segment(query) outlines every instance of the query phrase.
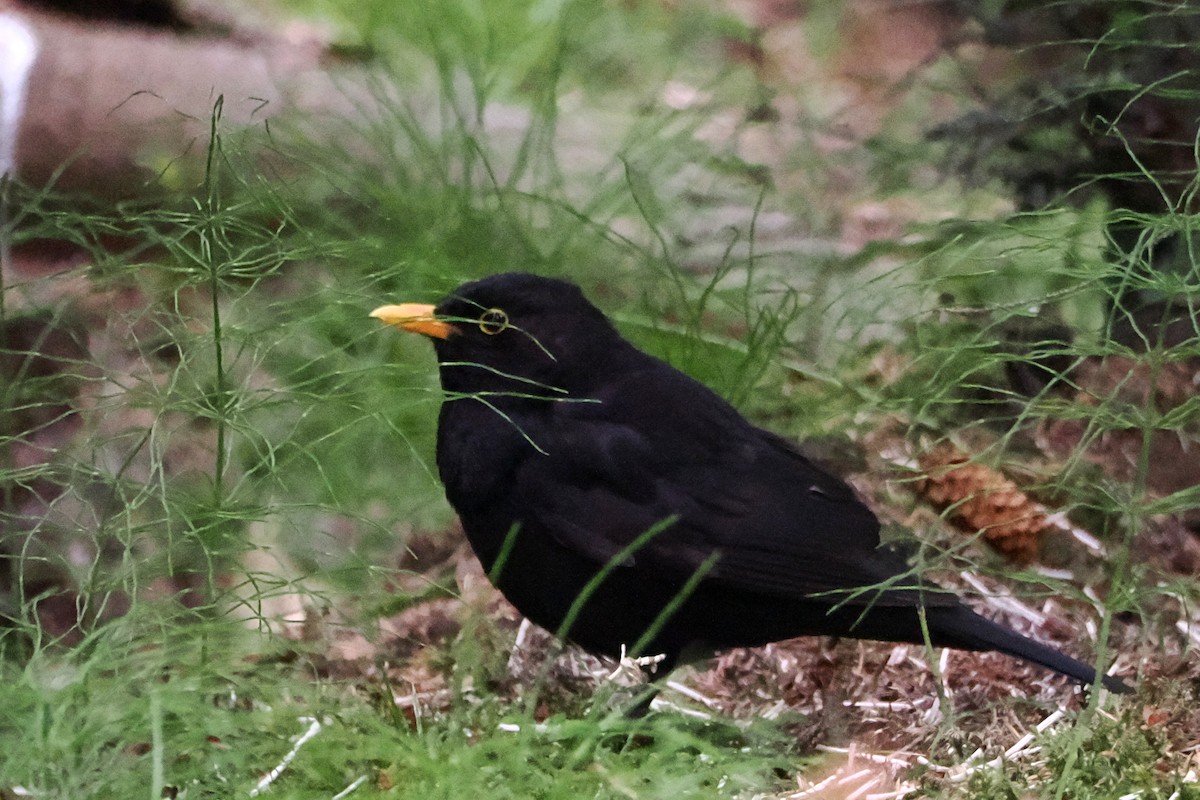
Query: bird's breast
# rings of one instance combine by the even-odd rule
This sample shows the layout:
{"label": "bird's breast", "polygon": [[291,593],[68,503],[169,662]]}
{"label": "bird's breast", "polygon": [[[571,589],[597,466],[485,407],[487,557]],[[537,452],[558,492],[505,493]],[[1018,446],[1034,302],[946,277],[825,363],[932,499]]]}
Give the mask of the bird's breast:
{"label": "bird's breast", "polygon": [[515,478],[525,459],[537,456],[537,451],[519,419],[502,415],[485,403],[469,398],[444,401],[439,420],[437,450],[437,467],[449,502],[461,516],[475,510],[506,505],[505,498],[511,493]]}

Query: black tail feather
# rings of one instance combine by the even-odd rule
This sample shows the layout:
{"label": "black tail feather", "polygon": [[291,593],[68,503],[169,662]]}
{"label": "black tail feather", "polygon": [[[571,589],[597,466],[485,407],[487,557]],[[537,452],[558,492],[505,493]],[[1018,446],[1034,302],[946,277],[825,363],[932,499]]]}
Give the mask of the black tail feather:
{"label": "black tail feather", "polygon": [[[994,650],[1047,668],[1085,685],[1095,685],[1097,675],[1094,668],[1057,650],[988,620],[963,606],[928,608],[928,623],[933,645],[980,651]],[[1101,684],[1111,692],[1123,694],[1134,692],[1133,687],[1118,677],[1106,675],[1101,677]]]}

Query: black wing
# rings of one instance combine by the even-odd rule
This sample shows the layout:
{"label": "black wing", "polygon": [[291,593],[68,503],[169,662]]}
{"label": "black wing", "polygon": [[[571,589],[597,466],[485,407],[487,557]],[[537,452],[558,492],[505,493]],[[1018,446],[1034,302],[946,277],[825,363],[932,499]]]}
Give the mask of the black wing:
{"label": "black wing", "polygon": [[[633,562],[682,582],[716,553],[718,558],[705,578],[740,590],[792,598],[822,597],[832,604],[848,600],[856,604],[915,605],[923,593],[925,603],[939,604],[937,593],[918,592],[901,559],[879,548],[879,522],[845,483],[823,471],[783,440],[751,425],[719,397],[680,373],[665,368],[628,375],[622,383],[610,385],[596,403],[560,404],[552,416],[554,451],[525,460],[515,486],[519,508],[531,510],[523,522],[598,563],[606,563],[646,531],[676,519],[634,553]],[[882,584],[891,584],[887,590],[870,589],[852,598],[848,591]],[[685,408],[678,406],[681,395],[690,401]]]}

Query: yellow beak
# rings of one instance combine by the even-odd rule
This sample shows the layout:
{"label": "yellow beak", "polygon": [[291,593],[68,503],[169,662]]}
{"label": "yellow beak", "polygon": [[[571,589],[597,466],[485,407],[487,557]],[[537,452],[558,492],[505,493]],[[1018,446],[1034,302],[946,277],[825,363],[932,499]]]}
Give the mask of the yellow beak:
{"label": "yellow beak", "polygon": [[371,312],[370,316],[379,319],[385,323],[408,331],[439,339],[445,339],[458,330],[454,326],[435,317],[435,306],[427,304],[411,303],[394,305],[385,305],[377,308]]}

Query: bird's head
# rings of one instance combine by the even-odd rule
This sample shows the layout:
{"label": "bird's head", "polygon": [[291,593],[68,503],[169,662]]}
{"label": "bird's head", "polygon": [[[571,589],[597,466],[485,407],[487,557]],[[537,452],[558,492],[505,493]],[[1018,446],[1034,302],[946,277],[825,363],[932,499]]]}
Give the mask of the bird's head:
{"label": "bird's head", "polygon": [[494,392],[548,397],[583,393],[597,373],[630,348],[599,309],[589,302],[578,287],[569,282],[522,273],[503,273],[462,285],[435,306],[411,303],[382,306],[370,314],[390,325],[431,338],[438,357],[443,388],[452,393]]}

